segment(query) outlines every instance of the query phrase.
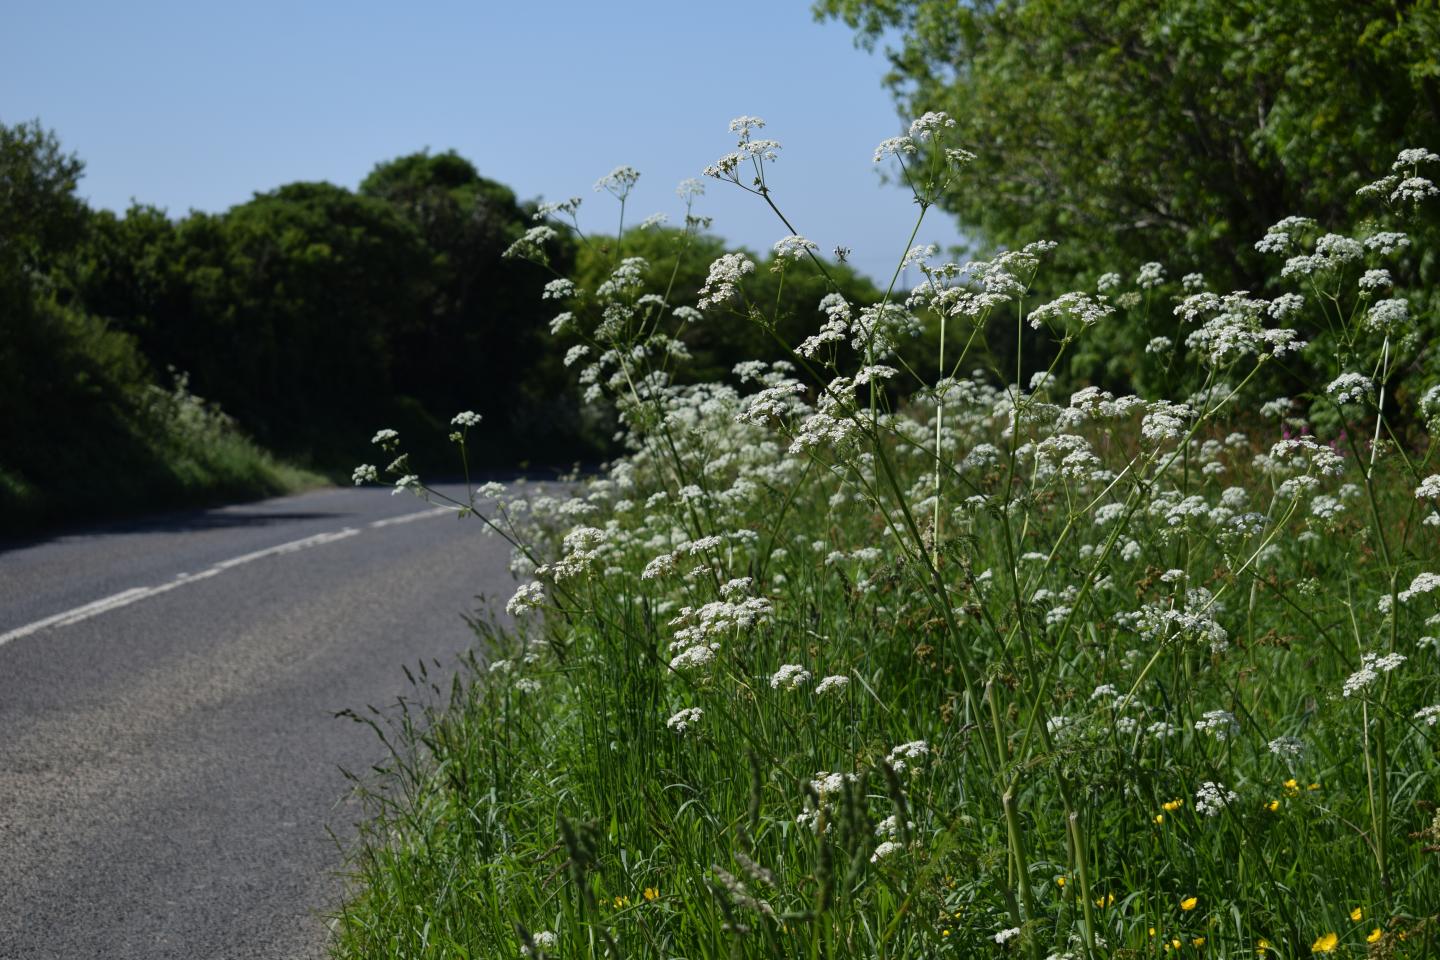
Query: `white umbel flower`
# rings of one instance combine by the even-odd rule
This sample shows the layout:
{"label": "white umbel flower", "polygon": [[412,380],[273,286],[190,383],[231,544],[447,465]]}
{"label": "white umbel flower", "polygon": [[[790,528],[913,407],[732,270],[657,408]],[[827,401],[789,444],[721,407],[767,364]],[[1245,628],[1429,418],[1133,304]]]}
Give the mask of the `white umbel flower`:
{"label": "white umbel flower", "polygon": [[703,709],[698,707],[691,707],[679,711],[667,719],[667,727],[677,733],[682,734],[686,733],[688,729],[697,725],[703,717]]}
{"label": "white umbel flower", "polygon": [[885,841],[878,845],[870,859],[871,864],[887,858],[904,849],[900,843],[893,841]]}
{"label": "white umbel flower", "polygon": [[795,690],[809,681],[812,675],[809,671],[797,664],[787,664],[780,667],[770,678],[770,686],[775,689]]}

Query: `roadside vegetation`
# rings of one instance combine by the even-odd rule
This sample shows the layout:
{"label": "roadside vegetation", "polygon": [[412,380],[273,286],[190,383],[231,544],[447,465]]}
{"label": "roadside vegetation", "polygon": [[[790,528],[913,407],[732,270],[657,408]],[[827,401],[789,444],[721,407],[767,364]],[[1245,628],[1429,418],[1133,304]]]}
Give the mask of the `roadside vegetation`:
{"label": "roadside vegetation", "polygon": [[[471,452],[471,466],[495,469],[566,466],[614,453],[614,411],[604,404],[584,404],[560,356],[549,349],[549,305],[541,299],[546,271],[500,255],[532,226],[535,208],[452,152],[411,154],[378,164],[354,191],[326,183],[289,183],[218,214],[192,212],[182,217],[138,203],[122,215],[90,208],[77,194],[83,163],[63,150],[56,135],[34,122],[0,127],[0,374],[0,532],[35,531],[60,522],[281,492],[302,484],[345,479],[378,420],[396,424],[417,440],[411,457],[428,471],[451,468],[443,427],[447,412],[466,406],[487,411],[486,443]],[[684,248],[683,277],[702,277],[719,242],[650,221],[626,230],[625,245],[657,253]],[[766,344],[703,333],[695,338],[696,376],[714,377]],[[578,272],[608,271],[612,238],[597,237],[586,251],[558,235],[546,250],[552,267]],[[800,324],[825,284],[818,278],[770,291],[783,314]],[[863,278],[842,270],[836,280],[857,299],[875,293]]]}
{"label": "roadside vegetation", "polygon": [[0,129],[0,347],[0,536],[27,535],[61,523],[286,492],[325,481],[321,476],[286,464],[260,448],[220,409],[193,394],[183,373],[161,379],[132,336],[84,308],[66,289],[66,265],[85,241],[88,211],[74,195],[82,165],[35,123]]}
{"label": "roadside vegetation", "polygon": [[[504,957],[1433,957],[1440,949],[1440,755],[1440,548],[1440,388],[1428,382],[1433,318],[1395,288],[1432,254],[1415,240],[1433,224],[1440,154],[1408,148],[1362,180],[1363,220],[1337,224],[1288,214],[1245,241],[1266,266],[1263,294],[1231,290],[1158,262],[1107,262],[1091,283],[1053,294],[1056,246],[1041,237],[962,264],[924,247],[904,252],[924,281],[857,301],[830,285],[800,336],[790,335],[752,285],[830,276],[837,265],[787,221],[774,166],[781,149],[757,117],[737,118],[734,148],[705,171],[722,190],[774,209],[781,238],[767,266],[742,253],[719,253],[684,307],[676,263],[614,244],[607,273],[547,283],[559,348],[591,398],[617,410],[627,453],[566,496],[481,487],[455,508],[511,542],[518,587],[504,614],[476,622],[481,653],[447,691],[427,684],[399,716],[367,716],[392,749],[392,762],[361,783],[368,810],[333,948],[337,958]],[[875,152],[911,190],[921,220],[956,192],[986,193],[955,119],[929,111]],[[783,354],[740,361],[722,380],[684,379],[691,330],[761,331]],[[585,250],[587,205],[549,204],[508,254],[553,266],[547,246],[564,234]],[[1077,382],[1069,364],[1097,339],[1140,337],[1130,385]],[[377,433],[380,460],[354,473],[435,499],[404,454],[404,433]],[[450,437],[466,452],[485,434],[482,418],[457,414]],[[639,173],[620,167],[597,184],[623,204]],[[702,183],[681,185],[692,243]]]}

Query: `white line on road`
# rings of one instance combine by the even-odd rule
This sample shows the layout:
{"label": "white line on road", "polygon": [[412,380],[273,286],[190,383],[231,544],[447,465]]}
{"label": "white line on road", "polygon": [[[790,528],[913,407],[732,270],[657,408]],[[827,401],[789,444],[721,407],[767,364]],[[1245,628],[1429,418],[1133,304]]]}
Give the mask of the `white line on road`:
{"label": "white line on road", "polygon": [[[298,539],[215,563],[210,567],[196,574],[181,573],[173,581],[157,586],[132,588],[72,609],[33,622],[0,635],[0,646],[48,628],[69,626],[91,618],[214,576],[231,569],[267,557],[288,554],[352,537],[361,533],[360,529],[347,527],[341,530]],[[433,510],[415,514],[408,514],[391,522],[398,522],[434,514]]]}
{"label": "white line on road", "polygon": [[354,528],[346,528],[339,531],[319,534],[274,546],[216,563],[212,568],[218,571],[233,568],[269,556],[286,554],[347,538],[359,534],[361,530]]}
{"label": "white line on road", "polygon": [[439,507],[426,511],[419,511],[388,518],[373,521],[369,523],[369,527],[378,528],[415,521],[447,514],[455,514],[457,510],[447,507]]}

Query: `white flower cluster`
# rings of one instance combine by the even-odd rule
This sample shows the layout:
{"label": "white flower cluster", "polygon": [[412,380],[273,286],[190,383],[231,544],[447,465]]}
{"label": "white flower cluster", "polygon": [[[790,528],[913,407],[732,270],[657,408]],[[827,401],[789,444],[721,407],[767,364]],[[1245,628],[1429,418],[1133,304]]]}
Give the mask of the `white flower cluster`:
{"label": "white flower cluster", "polygon": [[810,786],[822,804],[828,803],[831,798],[844,790],[847,784],[855,783],[858,779],[855,774],[823,771],[819,771],[810,782]]}
{"label": "white flower cluster", "polygon": [[1375,387],[1374,383],[1370,378],[1358,373],[1346,372],[1333,380],[1326,386],[1326,391],[1337,404],[1360,401],[1369,398],[1374,392]]}
{"label": "white flower cluster", "polygon": [[544,585],[536,580],[520,586],[506,605],[506,613],[513,617],[518,617],[541,607],[545,601]]}
{"label": "white flower cluster", "polygon": [[[550,931],[540,931],[531,935],[530,939],[536,951],[547,951],[554,950],[558,944],[558,938],[556,934]],[[523,946],[523,952],[528,956],[535,956],[530,946]]]}
{"label": "white flower cluster", "polygon": [[1306,475],[1315,476],[1340,476],[1344,471],[1344,460],[1332,447],[1318,442],[1312,438],[1303,436],[1283,439],[1272,445],[1267,459],[1256,465],[1279,472],[1287,465],[1292,469],[1303,468]]}
{"label": "white flower cluster", "polygon": [[1222,297],[1210,292],[1199,292],[1186,297],[1174,310],[1175,315],[1188,322],[1204,321],[1199,328],[1187,336],[1185,343],[1212,366],[1219,366],[1247,355],[1266,355],[1281,356],[1298,350],[1305,345],[1292,330],[1281,328],[1265,328],[1262,322],[1266,315],[1286,314],[1286,308],[1277,308],[1277,303],[1249,297],[1243,292],[1235,292]]}
{"label": "white flower cluster", "polygon": [[922,142],[928,140],[948,128],[952,128],[956,125],[956,121],[943,111],[929,111],[913,121],[909,128],[909,135],[914,139]]}
{"label": "white flower cluster", "polygon": [[884,841],[878,845],[870,859],[870,863],[875,863],[892,855],[904,849],[900,843],[893,841]]}
{"label": "white flower cluster", "polygon": [[1414,597],[1430,593],[1440,587],[1440,575],[1428,572],[1422,572],[1414,577],[1409,587],[1398,594],[1400,602],[1405,603]]}
{"label": "white flower cluster", "polygon": [[1394,670],[1404,663],[1407,658],[1403,655],[1396,653],[1387,654],[1383,656],[1371,653],[1362,655],[1362,666],[1347,678],[1343,685],[1342,693],[1345,698],[1361,693],[1380,679],[1382,673],[1387,673]]}
{"label": "white flower cluster", "polygon": [[1268,744],[1269,753],[1287,762],[1297,760],[1303,757],[1308,748],[1306,742],[1292,735],[1286,735],[1271,740]]}
{"label": "white flower cluster", "polygon": [[1363,274],[1357,283],[1359,288],[1366,291],[1386,288],[1392,286],[1393,282],[1389,271],[1385,269],[1370,269]]}
{"label": "white flower cluster", "polygon": [[773,245],[774,256],[777,262],[802,260],[810,253],[818,249],[818,245],[802,236],[792,234],[782,238]]}
{"label": "white flower cluster", "polygon": [[1212,710],[1204,713],[1201,719],[1195,722],[1194,729],[1203,733],[1207,733],[1215,739],[1222,742],[1239,733],[1240,727],[1232,713],[1222,710]]}
{"label": "white flower cluster", "polygon": [[502,258],[519,258],[537,260],[544,262],[546,258],[545,246],[559,238],[556,230],[546,225],[540,225],[529,229],[502,253]]}
{"label": "white flower cluster", "polygon": [[918,769],[919,764],[927,757],[930,751],[928,742],[924,740],[916,740],[896,746],[889,752],[886,761],[896,772],[904,772],[909,768]]}
{"label": "white flower cluster", "polygon": [[691,707],[679,711],[667,719],[667,727],[678,734],[684,734],[689,729],[699,724],[703,716],[703,709],[698,707]]}
{"label": "white flower cluster", "polygon": [[1371,235],[1363,241],[1366,248],[1381,255],[1388,255],[1408,246],[1410,241],[1408,235],[1399,232],[1387,231],[1382,231]]}
{"label": "white flower cluster", "polygon": [[795,690],[807,683],[813,675],[802,666],[797,664],[784,664],[770,678],[770,686],[775,689]]}
{"label": "white flower cluster", "polygon": [[700,298],[697,305],[702,310],[718,305],[734,297],[743,276],[754,271],[756,265],[741,253],[724,254],[711,264],[707,278],[700,291]]}
{"label": "white flower cluster", "polygon": [[591,526],[582,526],[572,529],[563,539],[565,554],[554,563],[543,565],[536,570],[537,574],[550,577],[557,581],[575,578],[588,572],[600,557],[601,551],[608,537],[606,531]]}
{"label": "white flower cluster", "polygon": [[597,192],[603,190],[609,192],[619,199],[624,200],[639,180],[641,174],[631,166],[623,165],[615,168],[608,174],[598,179],[593,187]]}
{"label": "white flower cluster", "polygon": [[1141,266],[1136,279],[1137,285],[1143,289],[1151,289],[1162,284],[1165,278],[1165,271],[1163,265],[1157,262],[1148,262]]}
{"label": "white flower cluster", "polygon": [[571,280],[564,278],[556,278],[546,283],[541,295],[541,299],[550,299],[561,300],[573,297],[576,293],[577,287]]}
{"label": "white flower cluster", "polygon": [[584,200],[580,197],[571,197],[564,201],[540,203],[532,219],[537,222],[542,221],[551,216],[558,214],[562,214],[573,218]]}
{"label": "white flower cluster", "polygon": [[1157,400],[1148,405],[1148,411],[1142,419],[1141,433],[1144,438],[1156,443],[1168,440],[1175,440],[1184,435],[1188,421],[1195,416],[1194,411],[1189,405],[1162,400]]}
{"label": "white flower cluster", "polygon": [[900,136],[886,139],[877,146],[874,152],[873,161],[878,163],[888,156],[897,156],[912,155],[917,152],[917,147],[913,139],[908,136]]}
{"label": "white flower cluster", "polygon": [[1114,314],[1114,308],[1109,304],[1083,293],[1071,292],[1033,310],[1029,315],[1028,322],[1033,329],[1038,329],[1045,324],[1057,324],[1065,318],[1075,320],[1083,327],[1091,326]]}
{"label": "white flower cluster", "polygon": [[1402,330],[1408,325],[1409,313],[1407,301],[1400,299],[1385,299],[1378,301],[1367,310],[1365,325],[1368,329],[1383,333],[1394,333]]}
{"label": "white flower cluster", "polygon": [[1211,781],[1206,781],[1197,788],[1195,799],[1195,809],[1197,813],[1209,817],[1217,816],[1225,811],[1228,805],[1238,803],[1239,797],[1237,793],[1225,787],[1223,783]]}
{"label": "white flower cluster", "polygon": [[711,602],[696,608],[685,606],[669,625],[678,627],[669,649],[676,654],[669,665],[675,669],[695,668],[709,663],[720,646],[718,638],[729,637],[741,631],[749,629],[767,620],[772,610],[770,602],[764,598],[754,597],[735,602],[724,600]]}
{"label": "white flower cluster", "polygon": [[743,116],[730,121],[729,131],[738,135],[737,149],[723,156],[713,164],[706,167],[703,172],[705,176],[739,182],[737,170],[748,159],[758,165],[766,161],[776,161],[781,146],[777,141],[768,139],[751,139],[751,131],[765,127],[765,120],[752,116]]}
{"label": "white flower cluster", "polygon": [[[896,838],[899,834],[899,823],[897,815],[891,814],[878,823],[874,832],[877,837]],[[915,822],[907,820],[906,825],[907,830],[914,830],[916,826]]]}

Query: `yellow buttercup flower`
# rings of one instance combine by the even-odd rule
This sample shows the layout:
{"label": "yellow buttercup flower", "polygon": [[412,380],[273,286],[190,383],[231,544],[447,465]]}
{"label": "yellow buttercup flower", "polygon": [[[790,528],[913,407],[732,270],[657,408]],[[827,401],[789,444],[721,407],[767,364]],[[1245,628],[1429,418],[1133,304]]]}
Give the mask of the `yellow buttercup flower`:
{"label": "yellow buttercup flower", "polygon": [[1277,800],[1271,800],[1266,805],[1266,809],[1271,812],[1275,812],[1279,807],[1281,803]]}
{"label": "yellow buttercup flower", "polygon": [[1060,876],[1055,878],[1056,885],[1062,888],[1066,885],[1066,877]]}
{"label": "yellow buttercup flower", "polygon": [[643,892],[643,895],[646,900],[652,902],[659,898],[659,892],[657,888],[653,887],[646,887]]}
{"label": "yellow buttercup flower", "polygon": [[1172,812],[1178,809],[1184,805],[1184,801],[1181,797],[1167,802],[1162,805],[1163,809],[1168,812]]}
{"label": "yellow buttercup flower", "polygon": [[1363,917],[1363,909],[1360,907],[1355,907],[1350,913],[1350,919],[1353,921],[1360,921]]}
{"label": "yellow buttercup flower", "polygon": [[1153,817],[1153,822],[1157,824],[1163,824],[1165,818],[1163,813],[1158,813]]}
{"label": "yellow buttercup flower", "polygon": [[1203,936],[1199,936],[1192,939],[1192,945],[1199,947],[1204,945],[1207,939]]}
{"label": "yellow buttercup flower", "polygon": [[1179,904],[1182,911],[1191,911],[1198,905],[1198,898],[1193,896],[1183,899]]}
{"label": "yellow buttercup flower", "polygon": [[1284,781],[1283,785],[1286,790],[1292,792],[1298,792],[1299,788],[1297,780],[1293,778],[1291,778]]}
{"label": "yellow buttercup flower", "polygon": [[1376,927],[1366,938],[1367,943],[1376,943],[1383,935],[1382,928]]}
{"label": "yellow buttercup flower", "polygon": [[1258,956],[1263,956],[1273,947],[1267,939],[1262,937],[1257,940],[1257,947],[1256,952]]}
{"label": "yellow buttercup flower", "polygon": [[1311,946],[1312,953],[1328,953],[1333,952],[1338,943],[1338,935],[1334,932],[1329,932],[1318,938]]}
{"label": "yellow buttercup flower", "polygon": [[1113,892],[1095,899],[1095,907],[1103,907],[1113,905],[1115,898]]}

